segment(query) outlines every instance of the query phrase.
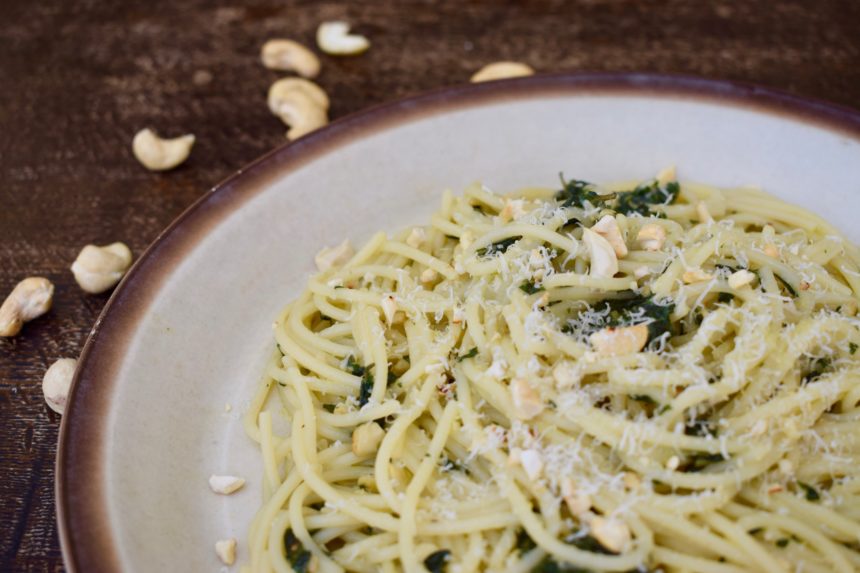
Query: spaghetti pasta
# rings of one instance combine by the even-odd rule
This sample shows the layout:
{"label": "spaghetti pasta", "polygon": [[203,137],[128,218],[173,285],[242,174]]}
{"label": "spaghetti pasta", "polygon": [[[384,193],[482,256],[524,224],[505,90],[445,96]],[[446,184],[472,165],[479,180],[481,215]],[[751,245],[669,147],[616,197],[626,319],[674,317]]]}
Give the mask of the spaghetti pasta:
{"label": "spaghetti pasta", "polygon": [[[458,197],[447,191],[429,226],[376,235],[344,265],[320,272],[275,321],[277,349],[245,416],[246,429],[262,450],[264,502],[250,527],[247,572],[415,572],[696,571],[856,571],[860,566],[860,332],[857,321],[860,251],[820,218],[754,189],[723,189],[677,181],[665,174],[632,188],[563,180],[561,190],[532,188],[501,196],[476,183]],[[276,433],[273,418],[284,418],[289,428]]]}

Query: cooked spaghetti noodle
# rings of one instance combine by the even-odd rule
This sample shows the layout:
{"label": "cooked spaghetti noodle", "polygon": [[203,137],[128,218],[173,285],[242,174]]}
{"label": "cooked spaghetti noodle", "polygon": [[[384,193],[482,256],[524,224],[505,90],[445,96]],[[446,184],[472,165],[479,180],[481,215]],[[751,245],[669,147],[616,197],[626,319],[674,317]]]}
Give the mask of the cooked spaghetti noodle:
{"label": "cooked spaghetti noodle", "polygon": [[[447,192],[428,226],[375,236],[346,262],[317,274],[275,321],[277,350],[247,414],[246,429],[262,450],[264,502],[250,528],[247,571],[431,571],[435,572],[676,571],[727,573],[746,571],[850,572],[860,569],[860,336],[857,319],[860,252],[821,218],[754,189],[723,190],[675,181],[671,171],[638,186],[601,187],[580,181],[562,181],[562,190],[527,189],[503,197],[475,184],[459,198]],[[289,428],[275,434],[272,418],[286,419]]]}

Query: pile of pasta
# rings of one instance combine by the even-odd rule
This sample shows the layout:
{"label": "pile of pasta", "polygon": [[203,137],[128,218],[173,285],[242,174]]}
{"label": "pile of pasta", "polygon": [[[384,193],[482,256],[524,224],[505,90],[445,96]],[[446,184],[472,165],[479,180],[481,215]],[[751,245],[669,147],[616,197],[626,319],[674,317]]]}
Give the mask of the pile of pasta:
{"label": "pile of pasta", "polygon": [[502,196],[477,183],[458,197],[447,191],[428,225],[375,235],[355,253],[346,243],[317,257],[323,269],[275,321],[277,349],[247,413],[245,427],[262,452],[264,501],[250,528],[247,571],[467,572],[676,571],[727,573],[746,571],[850,572],[860,569],[860,339],[857,320],[860,252],[822,218],[755,189],[721,189],[677,180],[670,169],[638,185],[603,185],[564,179],[557,189],[528,188]]}

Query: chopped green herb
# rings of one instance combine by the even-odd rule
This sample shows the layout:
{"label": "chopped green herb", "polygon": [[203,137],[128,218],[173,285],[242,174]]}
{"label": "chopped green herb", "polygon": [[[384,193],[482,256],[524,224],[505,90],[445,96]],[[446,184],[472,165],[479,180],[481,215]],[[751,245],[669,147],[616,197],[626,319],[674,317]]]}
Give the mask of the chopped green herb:
{"label": "chopped green herb", "polygon": [[606,326],[622,326],[632,324],[646,324],[649,332],[648,343],[668,332],[673,331],[670,317],[675,307],[674,301],[667,304],[658,304],[653,296],[649,297],[637,296],[631,299],[616,299],[604,301],[609,310],[606,324],[599,326],[598,330]]}
{"label": "chopped green herb", "polygon": [[718,294],[718,299],[717,299],[719,303],[728,303],[732,302],[735,298],[735,294],[722,292]]}
{"label": "chopped green herb", "polygon": [[751,529],[747,532],[751,535],[754,535],[762,531],[763,531],[763,527],[757,527],[755,528]]}
{"label": "chopped green herb", "polygon": [[518,237],[512,237],[495,242],[485,247],[480,248],[476,250],[476,254],[481,257],[491,256],[499,253],[503,253],[507,251],[507,249],[517,242],[522,237],[516,236]]}
{"label": "chopped green herb", "polygon": [[797,485],[804,490],[805,498],[809,501],[816,501],[820,500],[820,495],[818,491],[812,486],[803,482],[797,481]]}
{"label": "chopped green herb", "polygon": [[782,277],[778,274],[774,273],[774,276],[777,280],[789,294],[793,298],[797,298],[798,294],[795,288],[788,282]]}
{"label": "chopped green herb", "polygon": [[296,538],[291,529],[288,529],[284,535],[284,542],[286,557],[295,572],[300,573],[308,573],[312,554],[304,548],[300,541]]}
{"label": "chopped green herb", "polygon": [[425,568],[432,573],[443,573],[446,569],[451,556],[451,550],[443,549],[430,554],[424,561]]}
{"label": "chopped green herb", "polygon": [[711,464],[727,460],[719,453],[714,454],[704,453],[697,453],[688,457],[683,465],[678,470],[687,473],[696,473],[702,471]]}
{"label": "chopped green herb", "polygon": [[373,364],[366,367],[361,380],[359,396],[359,404],[362,408],[369,401],[374,385],[374,377],[372,371]]}
{"label": "chopped green herb", "polygon": [[791,539],[785,538],[781,538],[776,541],[776,545],[781,548],[785,547],[789,544],[790,540]]}
{"label": "chopped green herb", "polygon": [[536,544],[526,531],[525,529],[520,529],[517,534],[516,541],[516,549],[520,554],[525,553],[535,548]]}
{"label": "chopped green herb", "polygon": [[333,413],[337,405],[333,404],[323,404],[323,406],[322,406],[324,410],[330,413]]}
{"label": "chopped green herb", "polygon": [[661,415],[671,410],[671,405],[667,404],[664,404],[664,405],[657,409],[655,413],[657,415]]}
{"label": "chopped green herb", "polygon": [[855,354],[858,348],[858,344],[851,342],[849,342],[849,351],[851,355]]}
{"label": "chopped green herb", "polygon": [[354,357],[351,354],[347,359],[346,366],[347,370],[352,374],[356,376],[363,376],[365,371],[365,367],[360,365],[359,363],[355,361]]}
{"label": "chopped green herb", "polygon": [[821,376],[828,371],[832,364],[832,360],[828,357],[821,357],[813,360],[810,364],[807,371],[803,376],[801,381],[801,385],[805,385],[816,380]]}
{"label": "chopped green herb", "polygon": [[519,286],[520,290],[530,295],[545,290],[544,287],[537,285],[531,281],[527,281]]}
{"label": "chopped green herb", "polygon": [[684,433],[689,436],[704,437],[708,437],[717,438],[718,430],[716,424],[709,420],[703,419],[698,419],[694,421],[689,421],[685,424]]}
{"label": "chopped green herb", "polygon": [[559,174],[563,188],[555,194],[555,199],[561,202],[563,207],[576,207],[583,208],[586,202],[593,205],[597,205],[605,200],[602,196],[595,192],[591,183],[585,181],[574,179],[567,181],[564,180],[563,174]]}
{"label": "chopped green herb", "polygon": [[643,216],[650,216],[659,213],[652,210],[651,206],[671,204],[676,201],[681,188],[677,182],[669,182],[665,188],[661,188],[658,183],[655,181],[649,184],[641,184],[631,191],[619,193],[615,206],[615,210],[626,215],[637,213]]}
{"label": "chopped green herb", "polygon": [[477,347],[473,347],[472,349],[457,358],[457,362],[461,362],[467,359],[475,357],[478,353],[478,349]]}
{"label": "chopped green herb", "polygon": [[659,403],[650,396],[646,394],[639,394],[635,395],[630,395],[630,399],[648,404],[656,405]]}

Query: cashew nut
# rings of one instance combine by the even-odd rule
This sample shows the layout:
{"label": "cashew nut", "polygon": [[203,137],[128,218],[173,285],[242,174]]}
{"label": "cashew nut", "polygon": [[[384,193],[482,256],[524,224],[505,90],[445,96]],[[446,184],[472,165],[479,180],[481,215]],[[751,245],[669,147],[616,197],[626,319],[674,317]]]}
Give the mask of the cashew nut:
{"label": "cashew nut", "polygon": [[85,292],[96,294],[107,291],[118,283],[130,266],[132,261],[132,253],[126,245],[121,242],[117,242],[106,246],[85,245],[71,267],[76,281]]}
{"label": "cashew nut", "polygon": [[588,249],[590,254],[590,269],[589,274],[594,277],[601,278],[612,278],[618,271],[618,263],[616,254],[611,244],[602,236],[590,229],[584,229],[582,238],[584,243]]}
{"label": "cashew nut", "polygon": [[751,283],[755,278],[755,274],[745,269],[741,269],[733,273],[729,276],[728,281],[729,286],[734,289],[738,289]]}
{"label": "cashew nut", "polygon": [[311,81],[299,78],[287,78],[276,81],[270,88],[268,95],[268,104],[270,111],[291,128],[287,133],[287,137],[292,140],[300,137],[327,124],[328,120],[327,112],[329,105],[329,98],[321,88]]}
{"label": "cashew nut", "polygon": [[42,388],[45,400],[49,407],[57,413],[62,415],[65,409],[71,384],[77,365],[77,360],[69,358],[62,358],[53,363],[47,370],[44,375],[42,383]]}
{"label": "cashew nut", "polygon": [[482,68],[472,76],[470,81],[474,83],[519,77],[529,76],[534,74],[534,70],[528,65],[516,62],[506,61],[502,61],[489,64]]}
{"label": "cashew nut", "polygon": [[245,483],[245,479],[236,476],[226,475],[211,475],[209,479],[209,485],[213,492],[224,495],[228,495],[237,491],[243,487]]}
{"label": "cashew nut", "polygon": [[29,277],[18,283],[0,307],[0,336],[7,337],[15,336],[21,331],[23,324],[44,314],[51,308],[54,286],[48,279],[37,277]]}
{"label": "cashew nut", "polygon": [[231,565],[235,562],[237,542],[236,538],[230,538],[228,539],[220,540],[215,543],[215,551],[220,560],[226,565]]}
{"label": "cashew nut", "polygon": [[610,215],[606,215],[591,227],[592,230],[606,239],[612,247],[618,259],[625,256],[629,253],[619,226],[615,218]]}
{"label": "cashew nut", "polygon": [[589,341],[596,352],[598,356],[621,356],[636,353],[643,349],[647,342],[649,334],[647,326],[643,324],[616,328],[611,327],[605,328],[590,335]]}
{"label": "cashew nut", "polygon": [[146,128],[137,133],[133,139],[132,146],[133,154],[143,166],[152,171],[160,171],[172,169],[184,162],[188,157],[195,140],[195,136],[190,134],[171,139],[160,138],[153,130]]}
{"label": "cashew nut", "polygon": [[310,78],[316,77],[320,71],[320,61],[314,53],[300,43],[287,39],[273,39],[266,42],[261,49],[261,59],[264,66],[269,69],[284,71],[294,71],[303,77]]}
{"label": "cashew nut", "polygon": [[621,553],[631,541],[631,534],[628,526],[623,522],[619,520],[597,516],[593,518],[590,524],[591,535],[605,548],[613,553]]}
{"label": "cashew nut", "polygon": [[317,31],[316,38],[319,48],[324,52],[331,55],[357,55],[364,52],[369,48],[370,44],[369,40],[364,36],[353,34],[349,34],[350,27],[349,23],[342,21],[322,22]]}
{"label": "cashew nut", "polygon": [[515,377],[510,384],[510,389],[512,400],[517,417],[523,420],[531,419],[541,413],[544,409],[544,405],[539,395],[531,386],[527,381]]}
{"label": "cashew nut", "polygon": [[357,456],[364,456],[375,452],[385,434],[385,432],[380,425],[372,421],[359,426],[354,429],[352,437],[352,451]]}
{"label": "cashew nut", "polygon": [[686,270],[683,274],[682,277],[683,282],[687,284],[691,284],[699,282],[704,282],[713,279],[713,275],[697,267]]}

